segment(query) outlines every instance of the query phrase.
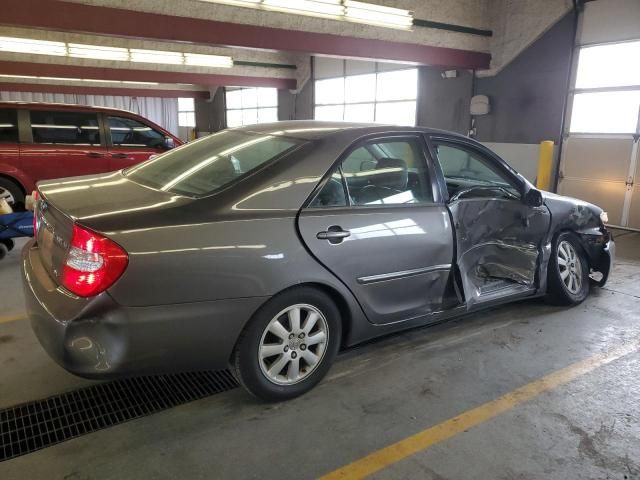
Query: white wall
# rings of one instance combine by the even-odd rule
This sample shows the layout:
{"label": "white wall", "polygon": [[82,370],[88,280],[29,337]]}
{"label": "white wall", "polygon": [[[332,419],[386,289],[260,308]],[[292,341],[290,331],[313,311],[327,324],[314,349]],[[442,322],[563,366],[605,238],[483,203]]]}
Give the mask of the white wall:
{"label": "white wall", "polygon": [[[535,184],[537,173],[539,154],[539,144],[498,143],[484,142],[485,146],[493,151],[504,160],[513,168],[520,173],[531,182]],[[555,163],[558,151],[557,146],[554,146],[554,161]]]}
{"label": "white wall", "polygon": [[139,97],[92,95],[25,92],[12,92],[0,91],[0,101],[48,102],[85,105],[92,106],[103,106],[132,111],[158,124],[175,135],[179,135],[178,124],[178,105],[177,98]]}

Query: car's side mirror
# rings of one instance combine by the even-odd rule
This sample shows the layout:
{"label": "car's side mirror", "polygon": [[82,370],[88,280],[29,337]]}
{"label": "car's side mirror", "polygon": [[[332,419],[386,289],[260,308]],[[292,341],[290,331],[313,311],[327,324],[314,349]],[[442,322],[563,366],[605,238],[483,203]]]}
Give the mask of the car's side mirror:
{"label": "car's side mirror", "polygon": [[525,204],[532,207],[538,207],[543,205],[543,197],[541,191],[534,188],[530,188],[525,194],[523,199]]}
{"label": "car's side mirror", "polygon": [[175,148],[175,142],[173,138],[169,137],[165,137],[164,143],[164,147],[168,150]]}

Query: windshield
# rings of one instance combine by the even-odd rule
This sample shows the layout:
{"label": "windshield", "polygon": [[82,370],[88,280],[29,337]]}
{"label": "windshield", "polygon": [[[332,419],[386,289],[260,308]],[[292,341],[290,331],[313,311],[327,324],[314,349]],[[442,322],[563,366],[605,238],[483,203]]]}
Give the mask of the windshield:
{"label": "windshield", "polygon": [[294,148],[302,142],[289,138],[272,135],[230,130],[226,130],[170,151],[127,170],[124,175],[134,181],[164,191],[197,197],[204,196],[245,176],[262,165]]}

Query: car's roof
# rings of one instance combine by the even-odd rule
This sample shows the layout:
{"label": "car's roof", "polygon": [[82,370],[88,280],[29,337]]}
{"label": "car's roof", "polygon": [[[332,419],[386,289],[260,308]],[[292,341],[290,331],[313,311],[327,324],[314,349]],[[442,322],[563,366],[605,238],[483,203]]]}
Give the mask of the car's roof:
{"label": "car's roof", "polygon": [[358,123],[331,121],[301,120],[292,120],[237,127],[235,130],[245,131],[271,135],[282,135],[305,140],[316,140],[347,131],[352,131],[355,136],[361,136],[369,134],[393,132],[404,132],[411,131],[435,134],[443,134],[456,136],[460,136],[459,134],[425,127],[417,127],[397,126],[372,123]]}
{"label": "car's roof", "polygon": [[0,108],[4,108],[11,107],[16,108],[23,107],[27,108],[38,107],[53,108],[57,109],[103,111],[125,113],[137,116],[140,116],[136,113],[128,110],[102,106],[90,106],[86,105],[65,103],[45,102],[8,101],[2,101],[0,104]]}

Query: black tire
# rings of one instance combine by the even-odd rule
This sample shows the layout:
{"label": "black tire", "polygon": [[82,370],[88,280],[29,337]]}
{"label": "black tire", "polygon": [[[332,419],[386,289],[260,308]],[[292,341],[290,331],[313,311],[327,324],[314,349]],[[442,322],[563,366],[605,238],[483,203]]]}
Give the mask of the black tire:
{"label": "black tire", "polygon": [[[309,287],[301,287],[283,292],[270,300],[258,310],[243,331],[235,347],[231,362],[235,376],[246,390],[257,397],[266,401],[281,401],[294,398],[307,392],[319,383],[329,370],[338,352],[341,341],[341,321],[340,312],[331,298],[320,290]],[[308,373],[300,372],[307,376],[292,384],[277,384],[262,371],[266,364],[260,358],[260,347],[268,326],[276,317],[286,324],[289,318],[286,314],[278,315],[289,308],[298,305],[310,306],[321,313],[326,329],[326,340],[322,354],[318,355],[320,359],[315,367],[307,366]],[[286,341],[282,341],[283,353],[277,353],[271,365],[287,355],[300,355],[298,362],[302,370],[307,364],[302,349],[307,347],[312,354],[311,349],[320,347],[287,346]],[[308,312],[302,311],[300,322],[303,327],[307,317],[301,318]]]}
{"label": "black tire", "polygon": [[8,250],[6,246],[4,244],[0,243],[0,261],[4,259],[7,255],[8,254]]}
{"label": "black tire", "polygon": [[24,209],[25,196],[21,188],[18,184],[11,180],[0,176],[0,191],[5,190],[9,192],[13,198],[13,202],[9,202],[12,207],[15,211],[20,211]]}
{"label": "black tire", "polygon": [[0,242],[0,243],[4,244],[6,247],[8,251],[10,251],[14,249],[15,245],[15,243],[13,239],[5,239]]}
{"label": "black tire", "polygon": [[[556,305],[575,305],[580,303],[588,296],[590,288],[589,267],[585,253],[575,235],[569,232],[562,232],[554,241],[550,259],[548,266],[548,280],[546,300],[551,304]],[[561,265],[563,253],[563,245],[569,245],[575,254],[575,262],[569,262],[568,266]],[[581,281],[579,287],[574,284],[572,289],[565,282],[562,275],[566,275],[567,267],[569,270],[568,276],[575,274],[574,282],[578,279]]]}

